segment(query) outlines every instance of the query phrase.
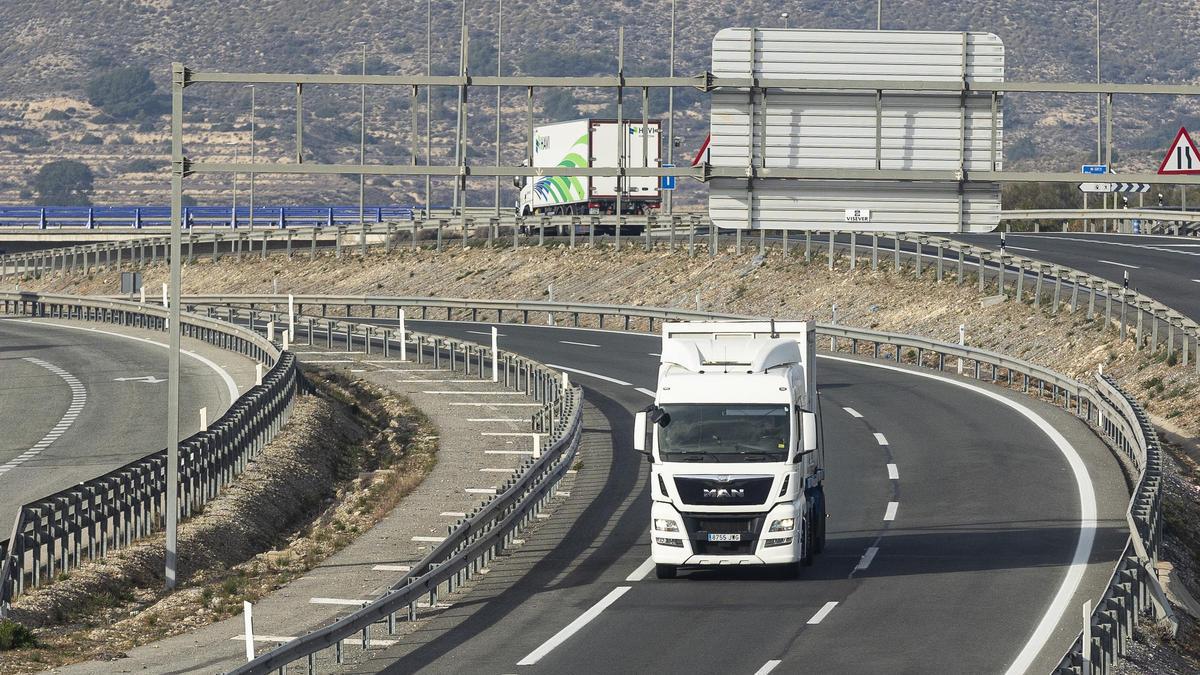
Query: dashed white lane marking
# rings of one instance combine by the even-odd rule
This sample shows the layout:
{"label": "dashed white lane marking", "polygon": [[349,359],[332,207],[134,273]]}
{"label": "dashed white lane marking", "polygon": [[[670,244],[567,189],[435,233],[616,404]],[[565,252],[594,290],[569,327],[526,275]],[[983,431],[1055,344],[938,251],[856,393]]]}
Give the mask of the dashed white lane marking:
{"label": "dashed white lane marking", "polygon": [[479,432],[483,436],[506,437],[530,437],[545,436],[549,433],[539,432]]}
{"label": "dashed white lane marking", "polygon": [[72,374],[56,365],[34,357],[24,357],[23,360],[46,369],[63,380],[71,390],[71,402],[59,422],[32,447],[3,465],[0,465],[0,476],[25,462],[32,459],[58,439],[65,431],[71,427],[87,402],[87,391],[83,384]]}
{"label": "dashed white lane marking", "polygon": [[1010,245],[1006,245],[1005,248],[1008,249],[1024,251],[1031,252],[1038,252],[1038,249],[1034,249],[1030,248],[1014,246]]}
{"label": "dashed white lane marking", "polygon": [[626,577],[626,581],[635,582],[643,580],[654,567],[655,564],[652,558],[647,558],[644,562],[639,565],[635,570]]}
{"label": "dashed white lane marking", "polygon": [[406,572],[411,571],[411,566],[407,565],[383,564],[373,566],[372,571],[385,571]]}
{"label": "dashed white lane marking", "polygon": [[576,342],[572,341],[560,340],[559,343],[564,344],[594,348],[600,348],[602,345],[591,343]]}
{"label": "dashed white lane marking", "polygon": [[480,472],[501,473],[513,473],[516,469],[494,468],[480,468],[479,470]]}
{"label": "dashed white lane marking", "polygon": [[648,396],[652,398],[656,396],[655,392],[645,388],[640,387],[636,387],[635,390]]}
{"label": "dashed white lane marking", "polygon": [[1200,283],[1200,279],[1193,279],[1194,282],[1199,283]]}
{"label": "dashed white lane marking", "polygon": [[774,670],[781,662],[781,660],[769,660],[759,669],[755,673],[755,675],[766,675]]}
{"label": "dashed white lane marking", "polygon": [[580,370],[559,365],[547,363],[547,367],[559,370],[578,374],[610,382],[624,386],[632,386],[631,383],[625,381],[588,371]]}
{"label": "dashed white lane marking", "polygon": [[532,451],[510,450],[485,450],[483,454],[491,454],[514,455],[533,455]]}
{"label": "dashed white lane marking", "polygon": [[442,512],[438,515],[445,517],[457,517],[461,518],[467,515],[465,512],[457,512],[445,511],[447,512]]}
{"label": "dashed white lane marking", "polygon": [[[487,336],[491,337],[491,332],[479,331],[475,331],[467,330],[466,333]],[[497,333],[497,337],[506,337],[506,334],[501,333]]]}
{"label": "dashed white lane marking", "polygon": [[497,493],[497,488],[465,488],[465,492],[469,494],[496,495]]}
{"label": "dashed white lane marking", "polygon": [[516,423],[529,421],[528,419],[516,418],[469,418],[465,421],[472,422],[512,422]]}
{"label": "dashed white lane marking", "polygon": [[842,408],[854,418],[861,418],[864,416],[853,408],[847,407]]}
{"label": "dashed white lane marking", "polygon": [[1140,269],[1139,266],[1130,265],[1118,262],[1111,261],[1100,259],[1098,259],[1097,262],[1107,264],[1118,266],[1123,268],[1134,269]]}
{"label": "dashed white lane marking", "polygon": [[835,601],[828,602],[807,621],[807,624],[813,625],[821,623],[827,616],[839,603]]}
{"label": "dashed white lane marking", "polygon": [[879,549],[875,546],[871,546],[866,551],[856,566],[854,570],[863,570],[867,569],[877,554]]}
{"label": "dashed white lane marking", "polygon": [[888,445],[888,441],[884,434],[877,432],[873,434],[876,440],[879,445],[884,446]]}
{"label": "dashed white lane marking", "polygon": [[887,466],[888,476],[890,480],[899,480],[898,469],[897,465],[893,463],[889,463]]}
{"label": "dashed white lane marking", "polygon": [[1039,429],[1062,454],[1070,467],[1075,480],[1080,502],[1079,535],[1072,560],[1061,583],[1045,613],[1019,654],[1005,673],[1015,675],[1026,672],[1051,637],[1062,618],[1071,607],[1072,598],[1079,586],[1089,562],[1097,528],[1097,507],[1094,487],[1083,459],[1062,433],[1026,405],[991,390],[944,375],[911,370],[881,363],[865,362],[821,353],[817,358],[867,366],[906,374],[913,377],[936,380],[969,390],[1015,411]]}
{"label": "dashed white lane marking", "polygon": [[885,514],[884,519],[886,521],[891,521],[895,520],[899,504],[898,502],[893,501],[888,503]]}
{"label": "dashed white lane marking", "polygon": [[317,597],[313,597],[309,599],[311,604],[336,605],[361,607],[369,603],[369,600],[345,599],[339,598]]}
{"label": "dashed white lane marking", "polygon": [[652,352],[647,354],[654,357],[659,357],[662,355],[659,353],[655,353]]}
{"label": "dashed white lane marking", "polygon": [[516,665],[534,665],[553,650],[593,620],[605,609],[630,590],[632,586],[619,586],[612,591],[577,618],[533,651],[519,661]]}
{"label": "dashed white lane marking", "polygon": [[440,543],[444,541],[446,537],[432,536],[414,536],[410,539],[415,542],[428,543]]}

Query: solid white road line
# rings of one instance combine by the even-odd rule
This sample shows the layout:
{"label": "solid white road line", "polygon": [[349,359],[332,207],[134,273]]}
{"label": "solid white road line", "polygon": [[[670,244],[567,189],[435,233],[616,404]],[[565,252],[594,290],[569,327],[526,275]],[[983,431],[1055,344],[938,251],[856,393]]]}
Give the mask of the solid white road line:
{"label": "solid white road line", "polygon": [[643,580],[654,567],[655,564],[652,558],[647,558],[644,562],[639,565],[635,570],[626,577],[626,581],[634,582]]}
{"label": "solid white road line", "polygon": [[886,446],[889,444],[887,438],[881,433],[876,433],[873,434],[878,444],[882,446]]}
{"label": "solid white road line", "polygon": [[648,396],[652,398],[656,396],[655,392],[645,388],[639,387],[635,387],[635,390]]}
{"label": "solid white road line", "polygon": [[406,572],[411,571],[411,566],[407,565],[381,564],[373,566],[372,571],[385,571]]}
{"label": "solid white road line", "polygon": [[549,433],[529,432],[479,432],[483,436],[510,437],[528,437],[545,436]]}
{"label": "solid white road line", "polygon": [[469,418],[465,421],[472,422],[528,422],[528,419],[514,418]]}
{"label": "solid white road line", "polygon": [[897,465],[893,463],[889,463],[887,466],[888,476],[890,480],[899,480],[898,469]]}
{"label": "solid white road line", "polygon": [[886,521],[894,521],[897,513],[898,507],[899,506],[898,502],[893,501],[888,503],[885,514],[884,519]]}
{"label": "solid white road line", "polygon": [[861,418],[864,416],[853,408],[847,407],[842,408],[854,418]]}
{"label": "solid white road line", "polygon": [[854,570],[863,570],[867,569],[878,552],[878,547],[873,546],[868,548],[856,566]]}
{"label": "solid white road line", "polygon": [[592,372],[576,369],[554,364],[547,363],[546,366],[551,368],[594,378],[624,386],[632,386],[631,383],[621,380]]}
{"label": "solid white road line", "polygon": [[469,494],[474,494],[493,495],[497,494],[497,488],[467,488],[463,490]]}
{"label": "solid white road line", "polygon": [[345,606],[362,606],[370,602],[369,600],[343,599],[339,598],[317,597],[310,598],[310,604],[338,605]]}
{"label": "solid white road line", "polygon": [[1081,581],[1091,555],[1097,527],[1097,508],[1095,490],[1084,462],[1076,450],[1058,430],[1026,405],[989,389],[939,374],[917,371],[881,363],[874,363],[830,355],[821,354],[818,358],[852,363],[904,373],[914,376],[936,380],[967,389],[1010,408],[1027,419],[1046,435],[1066,459],[1075,480],[1081,507],[1079,525],[1079,535],[1073,557],[1062,582],[1042,618],[1008,670],[1008,675],[1017,675],[1026,671],[1051,638],[1058,624],[1070,607],[1071,600]]}
{"label": "solid white road line", "polygon": [[1200,283],[1200,279],[1193,279],[1194,282],[1199,283]]}
{"label": "solid white road line", "polygon": [[774,669],[781,664],[781,660],[769,660],[758,670],[756,671],[755,675],[766,675],[774,670]]}
{"label": "solid white road line", "polygon": [[826,616],[839,604],[836,600],[828,602],[807,621],[807,624],[812,625],[821,623]]}
{"label": "solid white road line", "polygon": [[[133,340],[165,348],[170,348],[168,344],[145,338],[83,326],[75,326],[30,320],[20,320],[20,321],[41,326],[46,326],[97,333],[125,339]],[[217,364],[203,356],[189,350],[181,349],[181,353],[195,359],[216,372],[225,384],[229,397],[230,406],[239,396],[237,385],[229,374]]]}
{"label": "solid white road line", "polygon": [[446,511],[441,513],[438,515],[445,517],[457,517],[461,518],[466,516],[466,512],[456,512]]}
{"label": "solid white road line", "polygon": [[516,469],[492,468],[480,468],[479,470],[480,472],[503,473],[513,473]]}
{"label": "solid white road line", "polygon": [[1008,249],[1024,251],[1031,252],[1038,252],[1038,249],[1014,246],[1010,245],[1006,245],[1006,250]]}
{"label": "solid white road line", "polygon": [[442,390],[424,390],[422,394],[439,395],[493,395],[500,396],[525,395],[525,393],[517,391],[464,391]]}
{"label": "solid white road line", "polygon": [[600,348],[602,345],[591,343],[576,342],[572,341],[560,340],[559,343],[564,344],[594,348]]}
{"label": "solid white road line", "polygon": [[631,586],[619,586],[540,646],[519,661],[516,665],[534,665],[553,650],[593,620],[605,609],[611,605],[624,594],[630,590]]}
{"label": "solid white road line", "polygon": [[[488,336],[492,336],[490,331],[484,332],[486,331],[475,331],[467,330],[466,333],[473,334]],[[501,333],[497,333],[497,337],[505,337],[508,335]]]}
{"label": "solid white road line", "polygon": [[433,536],[414,536],[410,539],[415,542],[428,543],[440,543],[445,541],[445,537]]}
{"label": "solid white road line", "polygon": [[1124,268],[1133,269],[1140,269],[1139,266],[1130,265],[1118,262],[1111,261],[1100,259],[1098,259],[1098,262],[1117,266]]}
{"label": "solid white road line", "polygon": [[514,403],[492,402],[452,402],[447,405],[454,406],[493,406],[524,407],[540,407],[543,405],[539,403]]}
{"label": "solid white road line", "polygon": [[532,451],[510,450],[485,450],[484,454],[518,455],[533,455]]}

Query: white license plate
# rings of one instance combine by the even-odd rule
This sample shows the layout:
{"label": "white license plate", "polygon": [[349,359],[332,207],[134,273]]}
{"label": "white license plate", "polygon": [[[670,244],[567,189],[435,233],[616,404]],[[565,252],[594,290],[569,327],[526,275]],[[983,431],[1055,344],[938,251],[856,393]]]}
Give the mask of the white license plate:
{"label": "white license plate", "polygon": [[742,540],[742,535],[739,533],[728,534],[708,533],[708,541],[713,542],[738,542]]}

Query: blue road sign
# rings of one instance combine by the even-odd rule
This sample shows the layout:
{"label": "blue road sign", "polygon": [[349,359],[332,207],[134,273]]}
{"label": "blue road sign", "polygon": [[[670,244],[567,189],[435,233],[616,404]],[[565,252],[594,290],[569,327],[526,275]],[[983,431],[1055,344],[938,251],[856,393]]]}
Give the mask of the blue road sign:
{"label": "blue road sign", "polygon": [[1108,166],[1103,164],[1096,164],[1092,165],[1082,165],[1082,174],[1101,175],[1108,173]]}
{"label": "blue road sign", "polygon": [[[676,176],[660,176],[660,189],[665,191],[668,190],[676,190]],[[662,168],[674,168],[675,164],[662,164]]]}

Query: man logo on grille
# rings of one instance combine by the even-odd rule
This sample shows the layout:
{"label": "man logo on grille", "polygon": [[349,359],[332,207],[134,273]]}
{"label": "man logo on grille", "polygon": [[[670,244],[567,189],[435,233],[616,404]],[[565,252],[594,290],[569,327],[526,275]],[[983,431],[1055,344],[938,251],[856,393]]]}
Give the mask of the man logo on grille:
{"label": "man logo on grille", "polygon": [[737,488],[732,489],[720,488],[703,488],[703,497],[710,499],[722,499],[745,498],[745,489]]}

